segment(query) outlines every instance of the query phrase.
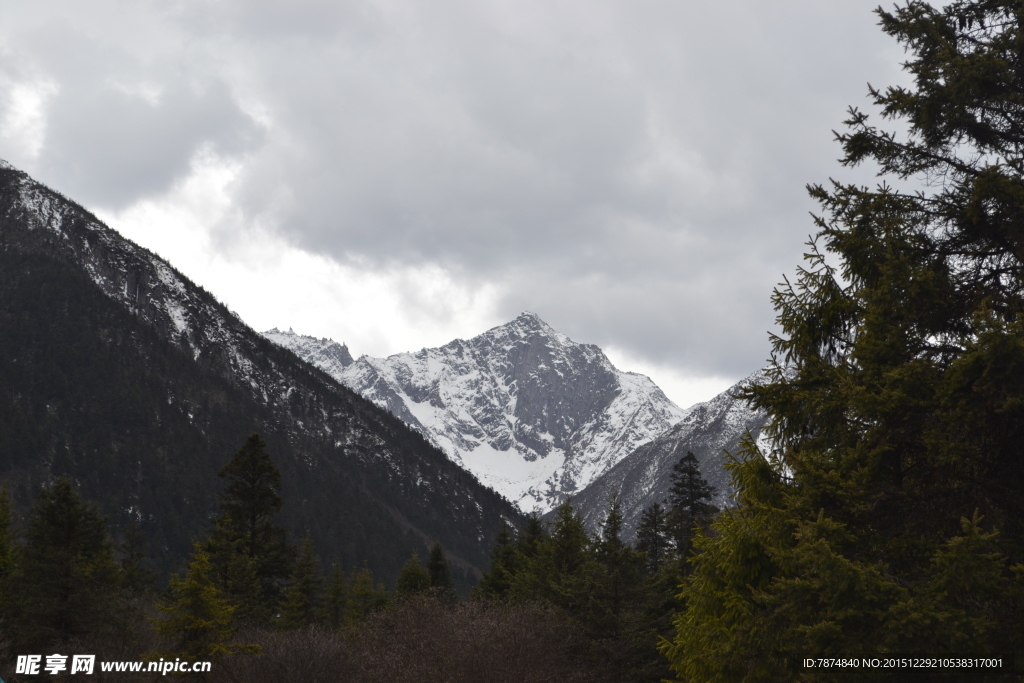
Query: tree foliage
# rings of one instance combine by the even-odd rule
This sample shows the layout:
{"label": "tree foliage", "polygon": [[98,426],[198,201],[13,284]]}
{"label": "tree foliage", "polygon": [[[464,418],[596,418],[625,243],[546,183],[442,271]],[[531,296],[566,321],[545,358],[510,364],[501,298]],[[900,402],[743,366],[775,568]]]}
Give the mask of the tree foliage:
{"label": "tree foliage", "polygon": [[455,599],[455,591],[451,568],[440,542],[435,542],[431,547],[428,557],[427,569],[430,579],[430,588],[437,596],[446,599]]}
{"label": "tree foliage", "polygon": [[105,520],[92,504],[83,501],[69,478],[61,477],[50,486],[41,490],[30,515],[22,547],[8,550],[18,558],[11,568],[11,614],[19,626],[14,635],[17,647],[33,647],[63,642],[108,630],[117,616],[117,591],[119,574]]}
{"label": "tree foliage", "polygon": [[321,615],[323,584],[323,579],[319,572],[318,560],[315,555],[312,540],[308,534],[303,542],[299,557],[294,566],[289,585],[282,602],[280,613],[280,627],[285,629],[302,627],[318,622]]}
{"label": "tree foliage", "polygon": [[216,586],[213,580],[210,557],[197,542],[184,578],[172,576],[167,594],[157,606],[165,616],[154,621],[154,629],[170,642],[171,652],[162,656],[182,656],[197,660],[207,660],[216,659],[240,651],[254,652],[259,650],[251,646],[242,646],[231,643],[235,630],[232,624],[232,615],[235,609]]}
{"label": "tree foliage", "polygon": [[676,637],[662,646],[676,671],[689,680],[754,680],[796,677],[784,653],[1022,652],[1020,629],[1006,628],[1024,608],[1021,565],[1024,555],[1024,462],[1019,455],[1024,429],[1024,33],[1024,4],[1008,0],[958,0],[939,8],[914,0],[889,12],[878,10],[881,27],[908,49],[913,86],[869,90],[885,121],[905,124],[893,131],[878,129],[863,112],[853,108],[840,136],[845,165],[873,162],[885,180],[875,189],[839,183],[808,188],[823,207],[805,267],[773,294],[782,334],[774,337],[769,381],[746,391],[754,406],[768,411],[774,451],[762,454],[750,440],[744,446],[745,460],[731,465],[742,507],[719,516],[713,537],[698,534],[696,567],[681,593],[687,608],[678,618]]}
{"label": "tree foliage", "polygon": [[673,467],[670,477],[672,484],[669,494],[666,524],[676,552],[681,561],[685,561],[691,550],[691,541],[695,527],[706,528],[717,509],[711,502],[716,492],[715,488],[709,484],[700,472],[698,460],[692,451],[688,451]]}
{"label": "tree foliage", "polygon": [[238,619],[255,623],[266,621],[281,595],[284,584],[290,575],[294,551],[288,543],[284,529],[273,524],[273,517],[281,509],[283,502],[280,494],[281,476],[266,450],[266,445],[258,434],[252,434],[218,475],[227,482],[219,497],[220,515],[214,520],[214,527],[206,544],[217,585],[239,609]]}
{"label": "tree foliage", "polygon": [[396,592],[399,597],[406,598],[423,593],[429,590],[431,586],[431,574],[422,564],[419,559],[418,554],[414,553],[403,567],[396,580]]}

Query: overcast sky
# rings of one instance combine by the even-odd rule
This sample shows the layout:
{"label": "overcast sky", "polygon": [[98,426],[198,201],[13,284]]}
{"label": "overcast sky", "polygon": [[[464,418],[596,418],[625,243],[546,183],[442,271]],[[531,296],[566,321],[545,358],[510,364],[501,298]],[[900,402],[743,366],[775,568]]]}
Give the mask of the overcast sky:
{"label": "overcast sky", "polygon": [[765,364],[773,320],[771,288],[797,267],[812,227],[806,183],[869,177],[840,168],[834,136],[849,105],[867,106],[866,88],[901,82],[902,50],[878,29],[872,2],[635,0],[131,0],[10,1],[0,5],[0,157],[83,204],[123,234],[160,254],[260,330],[276,326],[347,342],[354,354],[384,355],[469,337],[529,310],[578,341],[599,344],[621,369],[646,372],[683,406],[706,398]]}

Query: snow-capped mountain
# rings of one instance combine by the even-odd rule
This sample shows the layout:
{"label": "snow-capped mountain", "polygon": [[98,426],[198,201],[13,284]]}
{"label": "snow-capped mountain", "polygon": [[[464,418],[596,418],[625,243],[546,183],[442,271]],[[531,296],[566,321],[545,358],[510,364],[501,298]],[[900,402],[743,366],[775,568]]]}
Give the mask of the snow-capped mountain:
{"label": "snow-capped mountain", "polygon": [[275,328],[262,334],[266,337],[276,343],[289,349],[302,359],[315,365],[323,370],[336,379],[340,378],[345,368],[354,362],[347,345],[338,343],[326,338],[317,339],[312,337],[298,335],[292,330],[283,332]]}
{"label": "snow-capped mountain", "polygon": [[[353,570],[366,562],[383,579],[390,580],[412,553],[439,539],[460,570],[479,573],[486,565],[492,539],[507,522],[519,523],[519,512],[398,419],[252,330],[226,307],[155,254],[127,240],[78,205],[0,161],[0,435],[0,479],[8,483],[22,512],[40,483],[66,473],[81,484],[84,496],[98,501],[115,526],[137,520],[160,553],[163,570],[172,571],[206,529],[217,500],[218,472],[250,433],[261,433],[282,473],[283,523],[297,537],[310,531],[322,558]],[[335,354],[332,361],[343,367],[347,357]]]}
{"label": "snow-capped mountain", "polygon": [[647,376],[617,370],[597,346],[578,343],[551,328],[533,313],[527,313],[469,340],[455,340],[441,347],[379,358],[364,356],[347,365],[335,359],[349,356],[347,348],[331,342],[273,330],[265,334],[419,430],[457,462],[525,510],[548,510],[568,495],[581,490],[631,452],[683,419],[687,413],[671,402]]}
{"label": "snow-capped mountain", "polygon": [[692,451],[698,459],[703,477],[718,490],[714,503],[720,507],[729,504],[732,491],[729,474],[724,468],[726,453],[736,454],[741,440],[748,431],[761,444],[761,432],[767,421],[765,412],[752,410],[745,401],[733,397],[739,389],[764,378],[763,371],[758,371],[709,401],[692,406],[680,422],[650,442],[639,447],[573,497],[573,503],[583,517],[589,531],[596,532],[606,515],[611,495],[617,492],[622,506],[624,539],[633,541],[636,526],[647,507],[668,497],[672,468],[688,451]]}

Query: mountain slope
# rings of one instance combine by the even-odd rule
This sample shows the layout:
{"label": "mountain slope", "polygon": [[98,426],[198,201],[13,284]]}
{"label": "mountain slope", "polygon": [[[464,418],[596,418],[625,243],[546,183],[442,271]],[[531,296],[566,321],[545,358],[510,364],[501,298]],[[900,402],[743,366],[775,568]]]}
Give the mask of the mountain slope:
{"label": "mountain slope", "polygon": [[551,508],[565,496],[580,490],[626,455],[682,419],[686,413],[668,399],[647,376],[618,371],[597,346],[577,343],[552,329],[533,313],[524,313],[516,319],[468,340],[456,340],[438,348],[398,354],[383,359],[364,356],[338,370],[331,360],[342,348],[329,342],[272,330],[267,335],[406,422],[448,453],[450,457],[525,510]]}
{"label": "mountain slope", "polygon": [[622,506],[624,538],[630,541],[634,540],[636,527],[646,507],[667,499],[671,483],[671,469],[687,451],[692,451],[698,459],[701,472],[705,479],[717,489],[715,504],[720,507],[729,504],[732,491],[729,475],[724,468],[725,452],[736,453],[741,440],[748,431],[757,440],[766,421],[764,412],[751,410],[747,403],[732,397],[740,388],[759,379],[763,373],[757,372],[710,400],[691,407],[683,420],[650,442],[639,447],[573,497],[573,503],[580,512],[589,531],[596,532],[607,513],[609,497],[617,491]]}
{"label": "mountain slope", "polygon": [[194,539],[205,533],[220,482],[215,475],[253,430],[263,434],[283,475],[283,522],[295,538],[310,530],[323,562],[355,568],[365,560],[380,577],[392,578],[410,553],[438,538],[464,572],[474,573],[485,567],[491,541],[505,519],[518,522],[518,512],[397,419],[251,330],[215,298],[183,277],[165,261],[110,230],[84,209],[4,163],[0,167],[0,477],[9,487],[21,513],[30,505],[40,484],[68,472],[119,528],[139,520],[161,570],[176,569]]}

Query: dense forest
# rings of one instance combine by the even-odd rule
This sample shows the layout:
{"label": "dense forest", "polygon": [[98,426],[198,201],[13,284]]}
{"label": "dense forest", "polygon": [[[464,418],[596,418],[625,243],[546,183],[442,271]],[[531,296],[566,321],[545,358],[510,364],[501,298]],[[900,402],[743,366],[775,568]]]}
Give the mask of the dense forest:
{"label": "dense forest", "polygon": [[[280,495],[281,476],[261,436],[253,433],[219,472],[218,512],[203,537],[196,539],[182,572],[160,586],[140,528],[132,525],[116,544],[95,504],[83,499],[71,479],[64,476],[42,489],[22,529],[15,526],[7,489],[0,490],[0,582],[4,623],[4,680],[19,681],[46,674],[40,654],[34,671],[24,658],[27,653],[95,654],[98,662],[211,662],[211,679],[255,681],[297,676],[303,680],[658,681],[671,673],[653,644],[671,633],[671,618],[681,605],[675,597],[694,535],[708,526],[716,510],[709,502],[716,493],[700,475],[697,459],[690,452],[675,465],[671,496],[665,507],[656,504],[645,514],[636,549],[621,542],[622,514],[613,497],[600,534],[592,539],[569,501],[558,508],[557,521],[546,526],[534,515],[522,529],[505,528],[492,551],[490,569],[468,595],[459,595],[443,546],[435,541],[423,560],[413,552],[390,588],[377,581],[367,567],[346,574],[337,564],[322,568],[310,534],[297,544],[275,520],[287,501]],[[94,674],[123,680],[127,673],[98,671]]]}
{"label": "dense forest", "polygon": [[[869,90],[885,128],[854,107],[838,136],[844,166],[871,164],[882,178],[876,188],[832,182],[808,188],[821,207],[804,266],[773,293],[780,327],[766,381],[746,389],[743,397],[770,416],[768,449],[749,439],[728,464],[737,493],[734,506],[718,511],[689,454],[676,462],[670,499],[646,510],[635,548],[622,542],[619,503],[611,498],[599,535],[590,537],[569,500],[548,525],[533,517],[498,534],[487,572],[469,593],[458,591],[442,545],[411,553],[392,586],[382,586],[370,571],[320,566],[314,534],[290,538],[276,520],[289,508],[271,448],[254,433],[205,485],[217,492],[217,511],[170,582],[158,582],[147,566],[146,538],[130,526],[113,541],[98,510],[64,477],[41,487],[24,523],[16,524],[7,494],[0,495],[0,572],[4,617],[0,676],[9,681],[31,680],[12,671],[18,653],[89,652],[104,660],[212,660],[211,680],[484,681],[756,681],[905,680],[913,674],[939,680],[1020,680],[1024,657],[1024,350],[1024,1],[956,0],[937,7],[918,1],[877,13],[882,29],[906,48],[912,85]],[[911,656],[1000,661],[999,671],[945,667],[939,672],[805,666],[806,659]]]}

